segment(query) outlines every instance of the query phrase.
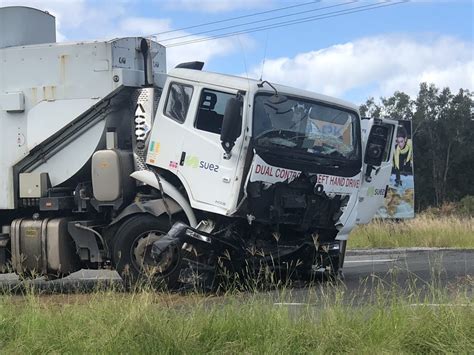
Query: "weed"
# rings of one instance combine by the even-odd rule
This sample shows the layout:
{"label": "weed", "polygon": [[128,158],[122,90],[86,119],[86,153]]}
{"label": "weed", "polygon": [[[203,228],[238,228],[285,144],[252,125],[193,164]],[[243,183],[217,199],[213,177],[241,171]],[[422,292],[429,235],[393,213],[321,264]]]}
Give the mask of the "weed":
{"label": "weed", "polygon": [[375,220],[367,225],[361,225],[354,229],[349,238],[348,244],[348,248],[386,248],[409,247],[440,247],[463,248],[474,248],[474,217],[468,217],[447,216],[443,217],[427,214],[423,214],[412,220],[400,221]]}
{"label": "weed", "polygon": [[228,293],[221,297],[193,294],[185,297],[165,292],[157,293],[145,288],[131,293],[123,293],[112,290],[99,290],[87,295],[67,295],[45,296],[31,289],[21,298],[13,296],[0,296],[0,346],[3,353],[215,353],[408,353],[442,352],[457,353],[474,353],[474,308],[468,293],[449,294],[435,284],[426,286],[427,294],[421,294],[419,285],[414,281],[403,290],[394,283],[375,279],[366,291],[373,296],[370,301],[360,304],[349,294],[342,284],[316,283],[307,292],[305,299],[296,304],[294,291],[285,288],[265,293],[260,292],[240,294]]}

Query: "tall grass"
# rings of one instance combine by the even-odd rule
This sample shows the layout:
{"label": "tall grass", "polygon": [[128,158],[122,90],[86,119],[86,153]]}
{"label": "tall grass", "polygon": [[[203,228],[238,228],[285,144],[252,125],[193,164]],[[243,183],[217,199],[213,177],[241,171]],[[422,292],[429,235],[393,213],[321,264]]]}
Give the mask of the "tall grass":
{"label": "tall grass", "polygon": [[[361,284],[363,297],[358,299],[347,293],[343,285],[328,283],[317,284],[305,293],[304,304],[289,307],[285,302],[301,301],[301,294],[295,298],[287,288],[271,293],[248,292],[242,295],[235,290],[219,297],[194,294],[185,296],[169,293],[157,293],[144,287],[129,293],[100,289],[90,294],[62,295],[43,295],[31,288],[22,296],[0,295],[0,354],[42,353],[171,353],[175,354],[196,353],[374,353],[474,353],[474,304],[472,300],[474,280],[467,274],[463,288],[455,291],[443,286],[434,278],[432,284],[419,285],[420,280],[415,280],[407,287],[398,285],[394,274],[394,282],[381,281],[374,288],[374,281]],[[354,231],[349,242],[349,247],[406,247],[413,246],[474,247],[474,219],[468,218],[419,216],[416,220],[399,223],[377,221]]]}
{"label": "tall grass", "polygon": [[[168,294],[159,294],[145,290],[130,294],[107,291],[99,291],[91,295],[72,295],[42,296],[31,292],[22,299],[4,295],[0,300],[0,353],[198,353],[364,353],[422,353],[429,352],[474,353],[474,307],[463,293],[449,299],[450,305],[413,307],[412,303],[433,301],[412,295],[408,297],[391,290],[378,289],[374,303],[354,307],[353,302],[344,302],[344,288],[323,285],[324,289],[307,297],[306,304],[295,308],[282,305],[273,305],[268,294],[256,294],[244,297],[235,294],[223,297],[183,296]],[[283,291],[276,299],[292,302],[292,297]],[[436,302],[447,301],[437,293]]]}
{"label": "tall grass", "polygon": [[385,248],[408,247],[441,247],[464,248],[474,248],[474,217],[468,217],[446,216],[445,217],[428,214],[416,216],[415,219],[397,222],[385,220],[375,220],[367,225],[358,226],[350,235],[348,243],[348,248]]}

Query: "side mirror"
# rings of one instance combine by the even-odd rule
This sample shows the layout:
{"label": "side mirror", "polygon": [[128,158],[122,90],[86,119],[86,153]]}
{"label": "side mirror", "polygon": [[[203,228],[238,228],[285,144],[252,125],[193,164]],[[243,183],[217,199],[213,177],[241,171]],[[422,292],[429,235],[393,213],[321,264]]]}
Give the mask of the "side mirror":
{"label": "side mirror", "polygon": [[288,101],[288,99],[286,96],[278,94],[279,95],[275,94],[269,98],[269,102],[276,105],[284,103]]}
{"label": "side mirror", "polygon": [[242,108],[243,104],[242,100],[238,95],[238,97],[230,99],[227,103],[225,110],[220,137],[222,146],[224,150],[229,155],[236,141],[236,140],[240,135],[242,127]]}
{"label": "side mirror", "polygon": [[373,167],[377,167],[381,165],[385,155],[387,149],[391,149],[388,144],[391,132],[388,126],[378,124],[374,124],[371,129],[367,142],[365,153],[364,162],[369,165]]}

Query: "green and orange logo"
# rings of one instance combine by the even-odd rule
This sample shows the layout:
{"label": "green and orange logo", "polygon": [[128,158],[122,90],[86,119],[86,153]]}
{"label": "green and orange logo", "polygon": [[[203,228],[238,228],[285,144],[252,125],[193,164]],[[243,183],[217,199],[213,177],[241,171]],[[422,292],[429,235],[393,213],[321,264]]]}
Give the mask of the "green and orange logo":
{"label": "green and orange logo", "polygon": [[149,152],[152,152],[156,154],[159,154],[160,150],[160,143],[158,142],[153,141],[150,143]]}

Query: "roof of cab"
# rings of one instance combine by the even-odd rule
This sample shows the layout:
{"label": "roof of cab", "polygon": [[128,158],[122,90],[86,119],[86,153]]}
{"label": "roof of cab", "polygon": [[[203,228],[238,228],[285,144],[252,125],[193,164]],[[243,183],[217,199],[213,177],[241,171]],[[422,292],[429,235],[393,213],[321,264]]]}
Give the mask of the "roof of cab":
{"label": "roof of cab", "polygon": [[[168,72],[168,76],[204,84],[210,84],[238,90],[247,91],[251,88],[255,88],[260,81],[253,79],[249,79],[242,77],[224,74],[190,69],[176,68]],[[285,94],[303,97],[347,108],[358,111],[358,106],[344,100],[309,91],[283,85],[271,83],[278,91]],[[263,91],[274,92],[269,86],[265,86],[261,90]]]}

